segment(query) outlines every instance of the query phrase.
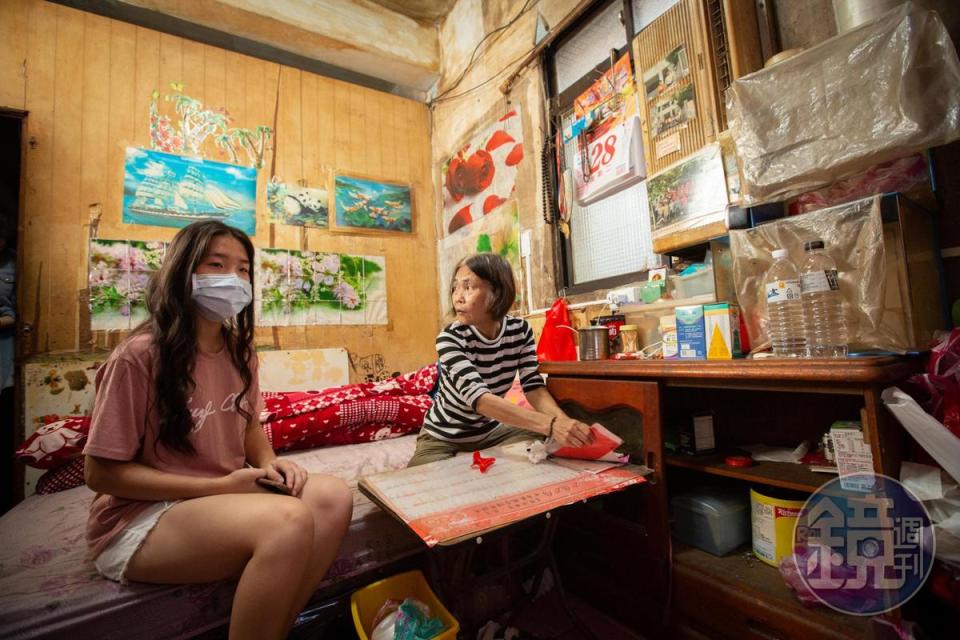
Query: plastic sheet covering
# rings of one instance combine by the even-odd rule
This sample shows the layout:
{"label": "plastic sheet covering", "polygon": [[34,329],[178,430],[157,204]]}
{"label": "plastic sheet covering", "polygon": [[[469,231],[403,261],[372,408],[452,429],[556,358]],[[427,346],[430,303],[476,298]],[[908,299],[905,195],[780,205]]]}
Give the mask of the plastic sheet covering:
{"label": "plastic sheet covering", "polygon": [[960,60],[939,15],[907,3],[872,22],[838,36],[774,66],[737,79],[725,93],[731,129],[743,175],[744,202],[751,203],[789,197],[837,181],[858,170],[934,146],[945,144],[960,137]]}
{"label": "plastic sheet covering", "polygon": [[837,262],[845,317],[852,350],[868,348],[902,352],[910,348],[907,329],[901,310],[888,304],[885,249],[880,211],[880,197],[871,197],[820,211],[783,219],[744,231],[730,231],[735,286],[749,335],[752,352],[768,349],[770,344],[767,334],[767,313],[764,276],[772,263],[771,252],[776,248],[787,248],[791,260],[799,265],[804,257],[803,244],[808,240],[823,239],[827,251]]}

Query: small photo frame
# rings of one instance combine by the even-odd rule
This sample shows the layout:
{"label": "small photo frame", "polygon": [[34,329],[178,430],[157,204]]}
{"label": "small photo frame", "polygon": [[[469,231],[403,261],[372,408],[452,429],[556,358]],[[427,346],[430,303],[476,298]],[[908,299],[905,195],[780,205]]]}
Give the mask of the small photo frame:
{"label": "small photo frame", "polygon": [[412,188],[408,185],[346,175],[336,175],[334,186],[334,227],[339,231],[347,231],[355,233],[370,233],[387,232],[410,233],[414,232]]}

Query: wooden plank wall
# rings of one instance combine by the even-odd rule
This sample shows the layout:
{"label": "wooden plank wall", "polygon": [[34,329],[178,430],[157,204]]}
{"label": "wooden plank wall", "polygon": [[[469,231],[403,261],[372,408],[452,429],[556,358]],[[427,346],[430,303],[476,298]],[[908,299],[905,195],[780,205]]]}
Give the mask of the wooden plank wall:
{"label": "wooden plank wall", "polygon": [[2,0],[0,10],[0,107],[28,111],[20,242],[22,268],[19,280],[21,319],[34,325],[36,352],[73,351],[117,344],[122,334],[90,333],[85,300],[88,223],[91,205],[102,205],[99,237],[170,240],[176,229],[121,224],[124,153],[126,146],[150,147],[148,107],[152,91],[183,81],[185,93],[211,107],[225,106],[238,126],[273,125],[276,114],[276,174],[288,183],[302,179],[315,186],[331,170],[410,184],[414,193],[414,235],[354,235],[266,223],[264,187],[273,170],[271,153],[258,176],[257,246],[386,256],[389,320],[388,326],[315,326],[257,330],[258,345],[284,347],[346,347],[354,358],[382,353],[387,372],[410,370],[435,360],[434,339],[439,326],[429,116],[426,107],[419,103],[39,0]]}

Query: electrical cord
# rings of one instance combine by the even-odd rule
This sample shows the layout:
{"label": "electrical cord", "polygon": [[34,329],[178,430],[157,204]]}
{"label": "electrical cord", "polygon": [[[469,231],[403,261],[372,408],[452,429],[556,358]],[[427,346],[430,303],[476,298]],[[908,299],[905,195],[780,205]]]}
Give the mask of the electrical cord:
{"label": "electrical cord", "polygon": [[539,3],[539,0],[533,0],[532,5],[530,0],[526,0],[523,6],[517,14],[513,18],[503,25],[489,32],[479,41],[471,54],[470,58],[455,82],[430,102],[432,104],[443,99],[452,91],[457,88],[471,68],[476,60],[476,55],[484,44],[490,37],[507,29],[514,24],[527,12]]}

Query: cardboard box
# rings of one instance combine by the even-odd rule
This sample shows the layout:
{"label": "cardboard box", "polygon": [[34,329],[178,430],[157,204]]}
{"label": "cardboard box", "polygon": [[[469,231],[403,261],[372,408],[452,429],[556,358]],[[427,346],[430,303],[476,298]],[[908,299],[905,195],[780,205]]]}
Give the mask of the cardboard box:
{"label": "cardboard box", "polygon": [[703,305],[680,306],[675,309],[677,332],[677,339],[680,359],[706,359],[706,341],[704,319],[704,309]]}
{"label": "cardboard box", "polygon": [[722,302],[704,305],[704,317],[707,359],[731,359],[743,356],[740,340],[740,315],[739,308],[735,303]]}

